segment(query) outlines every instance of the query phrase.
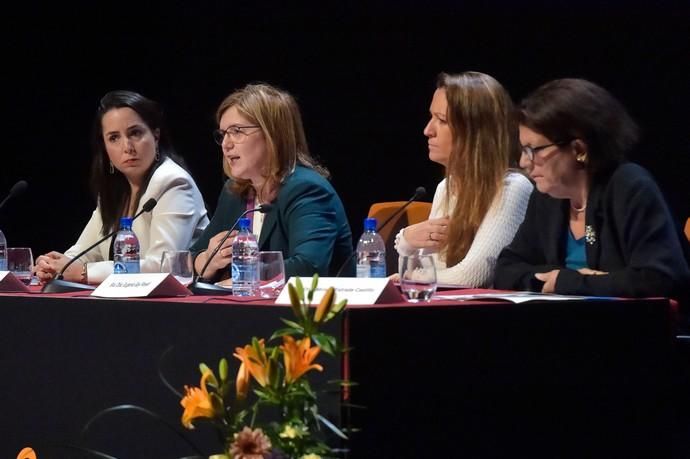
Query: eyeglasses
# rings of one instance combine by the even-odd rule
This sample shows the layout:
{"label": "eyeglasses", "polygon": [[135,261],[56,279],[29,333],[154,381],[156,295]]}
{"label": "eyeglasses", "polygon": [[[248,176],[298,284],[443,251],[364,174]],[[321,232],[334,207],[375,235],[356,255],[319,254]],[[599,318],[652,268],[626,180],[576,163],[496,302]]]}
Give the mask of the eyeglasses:
{"label": "eyeglasses", "polygon": [[213,139],[218,145],[222,145],[226,135],[228,135],[233,143],[237,144],[242,143],[246,140],[248,136],[256,132],[260,132],[261,131],[245,132],[246,129],[257,128],[261,127],[257,125],[232,125],[224,130],[218,129],[213,131]]}
{"label": "eyeglasses", "polygon": [[527,146],[521,146],[522,154],[526,155],[529,161],[533,162],[536,154],[541,151],[547,148],[554,146],[561,146],[569,144],[573,139],[568,140],[560,141],[545,145],[535,147]]}

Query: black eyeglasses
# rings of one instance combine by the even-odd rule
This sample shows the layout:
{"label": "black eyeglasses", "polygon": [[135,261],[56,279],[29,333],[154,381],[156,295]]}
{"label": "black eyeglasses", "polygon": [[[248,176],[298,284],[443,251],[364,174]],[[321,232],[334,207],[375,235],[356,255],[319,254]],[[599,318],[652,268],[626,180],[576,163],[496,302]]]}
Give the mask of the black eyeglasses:
{"label": "black eyeglasses", "polygon": [[256,132],[260,132],[261,131],[245,132],[246,129],[259,128],[261,127],[257,125],[232,125],[224,130],[218,129],[213,131],[213,139],[218,145],[222,145],[226,135],[230,136],[231,141],[236,144],[242,143],[246,140],[248,136]]}
{"label": "black eyeglasses", "polygon": [[565,140],[556,142],[549,144],[535,147],[527,146],[521,146],[522,154],[526,155],[530,162],[534,161],[534,158],[537,153],[547,148],[554,146],[561,146],[569,144],[574,139]]}

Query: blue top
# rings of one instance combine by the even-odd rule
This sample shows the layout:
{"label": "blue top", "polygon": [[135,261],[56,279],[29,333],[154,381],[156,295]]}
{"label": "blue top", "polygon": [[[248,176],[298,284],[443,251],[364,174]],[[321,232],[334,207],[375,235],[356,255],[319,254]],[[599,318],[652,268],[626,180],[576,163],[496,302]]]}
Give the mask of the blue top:
{"label": "blue top", "polygon": [[239,230],[248,230],[251,222],[250,218],[244,217],[240,219],[238,225],[239,226]]}
{"label": "blue top", "polygon": [[585,248],[585,237],[576,240],[573,235],[570,229],[567,230],[566,253],[565,264],[566,268],[576,270],[587,267],[586,253]]}
{"label": "blue top", "polygon": [[365,218],[364,223],[364,231],[376,231],[377,222],[377,218],[368,217],[370,218]]}

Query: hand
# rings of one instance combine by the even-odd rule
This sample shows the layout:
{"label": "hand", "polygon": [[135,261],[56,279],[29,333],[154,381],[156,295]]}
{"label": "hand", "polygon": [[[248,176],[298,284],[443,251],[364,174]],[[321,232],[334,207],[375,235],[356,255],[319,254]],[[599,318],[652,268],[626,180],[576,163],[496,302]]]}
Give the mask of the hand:
{"label": "hand", "polygon": [[577,270],[580,274],[585,275],[604,275],[609,273],[607,272],[597,270],[593,270],[588,268],[581,268]]}
{"label": "hand", "polygon": [[389,280],[394,283],[399,283],[400,281],[400,277],[399,273],[395,273],[388,276],[388,278]]}
{"label": "hand", "polygon": [[534,277],[545,283],[542,288],[542,293],[555,293],[555,287],[557,278],[560,270],[554,270],[544,273],[534,273]]}
{"label": "hand", "polygon": [[448,234],[449,217],[443,217],[441,218],[431,219],[406,227],[403,232],[406,241],[415,248],[437,249],[447,240]]}
{"label": "hand", "polygon": [[[220,248],[209,264],[204,273],[204,277],[211,277],[218,271],[227,267],[230,263],[232,259],[232,244],[237,233],[237,231],[233,231]],[[208,248],[196,258],[195,265],[195,269],[198,275],[210,256],[225,236],[227,232],[221,232],[212,237],[209,241]]]}
{"label": "hand", "polygon": [[[37,257],[34,268],[34,272],[41,283],[46,283],[55,277],[71,259],[62,253],[53,251]],[[75,281],[80,281],[83,264],[79,261],[75,261],[63,275],[65,279]]]}

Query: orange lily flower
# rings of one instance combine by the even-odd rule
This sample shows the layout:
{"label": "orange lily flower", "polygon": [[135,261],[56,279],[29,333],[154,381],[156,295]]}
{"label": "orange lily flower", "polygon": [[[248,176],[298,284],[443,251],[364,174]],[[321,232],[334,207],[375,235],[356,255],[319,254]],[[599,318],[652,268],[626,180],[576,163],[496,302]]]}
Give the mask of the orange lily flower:
{"label": "orange lily flower", "polygon": [[37,459],[37,455],[33,449],[29,447],[26,447],[22,449],[17,457],[17,459]]}
{"label": "orange lily flower", "polygon": [[281,347],[284,353],[284,359],[286,375],[286,382],[291,383],[295,381],[312,368],[322,372],[323,366],[312,363],[320,351],[320,346],[311,347],[311,341],[309,337],[306,337],[301,340],[296,342],[290,335],[283,336],[284,343]]}
{"label": "orange lily flower", "polygon": [[264,338],[258,341],[258,349],[251,345],[247,345],[243,348],[237,347],[236,351],[233,355],[240,360],[245,368],[263,388],[269,383],[270,363],[266,355],[265,349]]}
{"label": "orange lily flower", "polygon": [[212,418],[216,415],[210,396],[206,387],[206,381],[210,376],[212,372],[206,372],[201,376],[200,388],[185,386],[186,394],[183,398],[180,403],[184,410],[182,417],[182,422],[183,426],[189,429],[195,429],[191,421],[197,418]]}
{"label": "orange lily flower", "polygon": [[237,399],[242,400],[246,398],[248,393],[250,380],[250,374],[245,364],[242,363],[238,371],[236,382],[236,393]]}

